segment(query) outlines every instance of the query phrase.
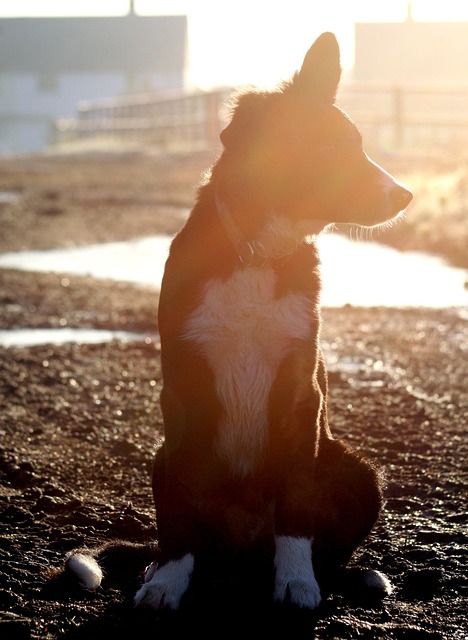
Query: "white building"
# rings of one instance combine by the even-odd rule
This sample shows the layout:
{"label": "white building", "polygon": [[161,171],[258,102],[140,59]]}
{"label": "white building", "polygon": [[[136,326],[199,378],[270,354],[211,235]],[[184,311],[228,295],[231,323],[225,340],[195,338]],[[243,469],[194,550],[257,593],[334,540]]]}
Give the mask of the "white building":
{"label": "white building", "polygon": [[354,82],[433,85],[468,85],[468,22],[421,22],[413,20],[409,3],[407,19],[401,22],[355,23],[355,61],[353,78]]}
{"label": "white building", "polygon": [[96,17],[8,18],[0,19],[0,154],[21,154],[39,151],[49,143],[52,121],[57,118],[75,116],[78,101],[150,91],[180,90],[185,89],[187,49],[187,16],[139,16],[132,13],[121,17]]}

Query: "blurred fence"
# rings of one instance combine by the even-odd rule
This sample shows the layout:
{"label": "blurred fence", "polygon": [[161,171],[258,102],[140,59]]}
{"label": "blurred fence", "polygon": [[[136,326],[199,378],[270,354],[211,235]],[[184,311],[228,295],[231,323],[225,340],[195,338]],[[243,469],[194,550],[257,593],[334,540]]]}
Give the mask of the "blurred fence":
{"label": "blurred fence", "polygon": [[[78,105],[77,118],[57,120],[54,124],[53,139],[55,143],[93,139],[140,143],[170,152],[209,149],[217,146],[219,133],[226,123],[229,99],[234,89],[221,89],[216,91],[172,94],[144,94],[90,102],[83,102]],[[340,91],[339,102],[352,117],[364,133],[367,144],[385,150],[423,149],[468,145],[468,87],[405,87],[345,84]]]}
{"label": "blurred fence", "polygon": [[79,140],[114,140],[122,142],[141,143],[167,151],[190,151],[213,147],[218,143],[218,136],[226,117],[225,112],[232,88],[209,92],[179,93],[155,93],[134,95],[89,102],[80,102],[77,109],[77,117],[72,119],[59,119],[53,123],[53,143],[61,143]]}
{"label": "blurred fence", "polygon": [[384,150],[399,150],[410,149],[414,151],[442,147],[449,149],[463,146],[468,150],[468,86],[394,86],[370,84],[352,84],[343,86],[340,96],[340,103],[350,114],[360,127],[367,143]]}

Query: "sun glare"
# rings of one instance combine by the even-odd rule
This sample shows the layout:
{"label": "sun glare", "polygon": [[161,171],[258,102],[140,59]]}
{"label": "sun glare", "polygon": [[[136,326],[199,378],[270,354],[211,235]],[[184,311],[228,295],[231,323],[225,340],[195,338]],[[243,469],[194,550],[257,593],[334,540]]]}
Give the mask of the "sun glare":
{"label": "sun glare", "polygon": [[237,2],[200,0],[195,5],[181,0],[162,1],[138,0],[136,6],[139,11],[149,12],[157,6],[160,12],[180,11],[186,5],[189,22],[190,76],[194,85],[203,88],[210,88],[214,86],[252,84],[265,87],[275,86],[280,80],[289,78],[300,65],[306,51],[320,33],[327,30],[334,32],[340,42],[342,65],[345,71],[352,68],[354,61],[354,22],[405,21],[410,14],[414,20],[427,21],[445,21],[468,20],[468,7],[455,0],[447,0],[443,3],[438,0],[390,0],[379,2],[372,0],[357,0],[351,3],[346,0],[331,0],[318,6],[314,3],[297,0],[274,2],[267,0],[237,0]]}
{"label": "sun glare", "polygon": [[[207,89],[215,86],[252,84],[269,87],[290,76],[301,63],[307,49],[322,31],[329,30],[335,33],[340,43],[343,69],[350,69],[354,61],[354,22],[404,21],[410,15],[417,21],[468,21],[468,4],[455,0],[412,0],[386,0],[379,2],[372,0],[330,0],[320,4],[298,0],[285,0],[273,2],[268,0],[145,0],[134,0],[136,13],[151,15],[184,14],[188,16],[189,76],[192,86]],[[103,15],[125,15],[129,9],[131,0],[40,0],[15,0],[0,7],[0,16]]]}

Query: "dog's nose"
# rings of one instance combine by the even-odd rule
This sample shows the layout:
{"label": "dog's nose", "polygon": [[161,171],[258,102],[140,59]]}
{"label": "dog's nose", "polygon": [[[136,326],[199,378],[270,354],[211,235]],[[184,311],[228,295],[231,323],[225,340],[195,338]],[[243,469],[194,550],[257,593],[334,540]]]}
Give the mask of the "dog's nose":
{"label": "dog's nose", "polygon": [[391,196],[392,201],[398,209],[400,211],[404,210],[409,204],[413,198],[413,194],[407,189],[401,185],[397,185],[392,191]]}

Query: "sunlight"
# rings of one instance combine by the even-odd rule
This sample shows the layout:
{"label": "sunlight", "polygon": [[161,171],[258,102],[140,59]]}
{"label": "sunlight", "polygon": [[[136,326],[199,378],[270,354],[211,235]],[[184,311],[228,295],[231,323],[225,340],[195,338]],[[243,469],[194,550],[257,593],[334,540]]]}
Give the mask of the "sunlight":
{"label": "sunlight", "polygon": [[346,0],[332,0],[319,4],[297,0],[274,2],[267,0],[239,0],[235,3],[225,0],[198,0],[195,4],[186,0],[136,0],[137,11],[144,13],[187,13],[189,20],[190,76],[195,85],[201,88],[210,88],[214,86],[252,84],[270,89],[283,79],[288,79],[301,64],[305,53],[317,36],[324,31],[333,31],[340,43],[343,70],[352,68],[354,61],[354,22],[404,21],[407,17],[409,3],[414,20],[468,20],[468,6],[456,0],[447,0],[443,3],[438,0],[387,0],[379,3],[374,0],[357,0],[351,3]]}
{"label": "sunlight", "polygon": [[124,15],[128,12],[129,6],[129,0],[68,0],[65,2],[62,0],[30,0],[16,0],[13,2],[7,3],[5,2],[0,5],[0,16],[10,17],[27,16],[43,17],[48,16],[77,16]]}
{"label": "sunlight", "polygon": [[[343,69],[351,69],[354,61],[354,22],[404,21],[407,17],[409,3],[413,19],[421,21],[468,21],[468,3],[462,3],[458,0],[414,0],[410,3],[406,0],[388,0],[380,2],[373,0],[330,0],[319,5],[301,0],[276,1],[259,0],[196,0],[135,0],[136,11],[140,14],[154,15],[183,14],[188,15],[189,75],[192,86],[207,89],[218,86],[252,84],[264,87],[273,87],[281,80],[289,78],[300,65],[306,51],[318,35],[325,30],[334,31],[340,43]],[[40,0],[16,0],[0,7],[0,16],[103,15],[124,15],[129,11],[130,0]]]}

